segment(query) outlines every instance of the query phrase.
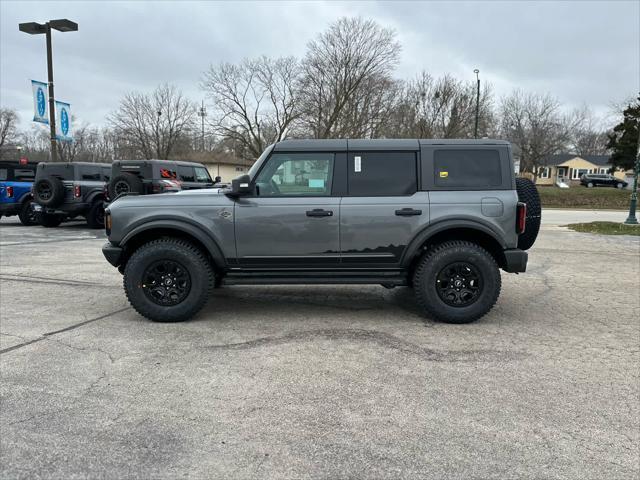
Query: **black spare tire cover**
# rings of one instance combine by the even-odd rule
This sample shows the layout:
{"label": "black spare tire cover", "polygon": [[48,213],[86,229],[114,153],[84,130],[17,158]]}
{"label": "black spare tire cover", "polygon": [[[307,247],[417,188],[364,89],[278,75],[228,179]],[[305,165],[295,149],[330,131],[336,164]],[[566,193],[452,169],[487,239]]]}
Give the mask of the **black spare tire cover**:
{"label": "black spare tire cover", "polygon": [[541,204],[539,194],[535,185],[531,180],[524,178],[516,178],[516,188],[519,202],[526,203],[526,217],[525,230],[518,238],[518,249],[527,250],[532,247],[538,235],[541,221]]}
{"label": "black spare tire cover", "polygon": [[56,177],[46,177],[37,181],[34,187],[34,198],[38,204],[48,207],[53,207],[57,206],[63,202],[65,194],[65,189],[64,185],[60,179]]}

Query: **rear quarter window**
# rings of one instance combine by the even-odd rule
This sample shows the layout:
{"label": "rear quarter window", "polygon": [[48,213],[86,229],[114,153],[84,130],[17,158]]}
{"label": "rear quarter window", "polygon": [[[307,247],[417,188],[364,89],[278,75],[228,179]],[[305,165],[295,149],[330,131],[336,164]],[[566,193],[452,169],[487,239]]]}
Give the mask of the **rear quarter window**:
{"label": "rear quarter window", "polygon": [[0,169],[0,181],[6,181],[8,177],[8,170],[6,169]]}
{"label": "rear quarter window", "polygon": [[434,151],[434,185],[443,188],[451,187],[455,188],[466,187],[478,189],[498,187],[502,186],[502,171],[499,151],[490,149],[448,149]]}

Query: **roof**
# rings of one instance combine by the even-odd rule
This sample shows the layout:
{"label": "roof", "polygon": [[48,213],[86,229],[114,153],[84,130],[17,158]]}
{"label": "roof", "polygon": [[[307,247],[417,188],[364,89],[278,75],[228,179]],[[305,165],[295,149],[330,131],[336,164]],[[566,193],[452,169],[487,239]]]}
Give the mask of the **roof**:
{"label": "roof", "polygon": [[589,162],[595,165],[604,166],[608,166],[610,157],[609,155],[587,155],[565,154],[557,154],[555,155],[551,155],[542,160],[541,165],[548,166],[553,166],[560,165],[572,159],[579,158]]}
{"label": "roof", "polygon": [[107,167],[111,168],[111,164],[107,163],[89,162],[42,162],[38,165],[42,165],[43,167],[52,166],[90,166]]}
{"label": "roof", "polygon": [[119,164],[125,163],[128,164],[137,163],[154,164],[158,164],[163,165],[172,164],[180,166],[195,166],[202,167],[203,163],[195,162],[172,160],[149,159],[147,160],[128,160],[120,159],[113,162],[114,164],[118,163]]}
{"label": "roof", "polygon": [[484,139],[292,139],[282,141],[275,144],[274,151],[300,151],[304,150],[329,151],[364,150],[419,150],[421,145],[507,145],[510,143],[502,140]]}

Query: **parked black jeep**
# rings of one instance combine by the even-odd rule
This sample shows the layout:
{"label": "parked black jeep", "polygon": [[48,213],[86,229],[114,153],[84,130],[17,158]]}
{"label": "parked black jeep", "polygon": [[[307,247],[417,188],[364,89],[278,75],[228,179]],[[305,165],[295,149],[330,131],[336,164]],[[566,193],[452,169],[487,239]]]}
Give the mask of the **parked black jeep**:
{"label": "parked black jeep", "polygon": [[165,160],[118,160],[112,164],[112,177],[108,189],[109,198],[112,200],[123,194],[133,193],[142,195],[192,189],[209,188],[214,184],[205,166],[199,163]]}
{"label": "parked black jeep", "polygon": [[104,223],[104,213],[105,187],[111,176],[111,165],[100,163],[90,163],[78,162],[76,163],[40,163],[37,168],[33,194],[35,202],[34,207],[41,225],[47,227],[54,227],[59,225],[62,221],[84,215],[90,228],[101,228]]}

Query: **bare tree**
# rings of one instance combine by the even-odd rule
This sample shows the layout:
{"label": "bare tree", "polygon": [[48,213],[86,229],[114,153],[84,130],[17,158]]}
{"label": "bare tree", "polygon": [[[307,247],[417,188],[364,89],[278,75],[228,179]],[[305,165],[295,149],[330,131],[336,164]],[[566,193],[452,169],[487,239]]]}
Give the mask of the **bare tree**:
{"label": "bare tree", "polygon": [[550,155],[566,151],[570,140],[570,133],[574,125],[571,118],[561,113],[559,102],[551,96],[528,93],[517,90],[502,100],[501,107],[502,135],[517,146],[520,152],[521,171],[530,172],[535,176],[544,158]]}
{"label": "bare tree", "polygon": [[[476,110],[476,82],[462,82],[447,74],[437,79],[423,71],[415,80],[404,82],[388,126],[387,136],[394,137],[435,138],[464,138],[473,136]],[[479,135],[484,136],[494,132],[495,116],[493,110],[493,96],[491,86],[486,84],[480,94],[479,111]]]}
{"label": "bare tree", "polygon": [[193,126],[196,110],[195,104],[183,96],[183,94],[173,86],[166,84],[158,87],[150,94],[135,92],[127,94],[121,102],[119,108],[108,117],[108,121],[115,134],[122,136],[123,141],[130,146],[133,156],[149,159],[153,158],[166,159],[171,155],[180,139],[189,132]]}
{"label": "bare tree", "polygon": [[[380,116],[380,108],[385,108],[384,95],[384,86],[392,83],[391,74],[398,64],[401,45],[395,40],[395,31],[381,27],[375,21],[358,18],[340,18],[308,45],[308,51],[303,63],[303,74],[300,85],[304,127],[316,138],[356,136],[371,127],[365,127],[372,117]],[[368,105],[363,110],[362,105]]]}
{"label": "bare tree", "polygon": [[607,146],[608,140],[608,132],[600,127],[598,121],[591,110],[586,105],[582,108],[574,111],[572,115],[572,121],[573,127],[570,133],[570,147],[573,152],[578,155],[605,155],[610,152]]}
{"label": "bare tree", "polygon": [[18,136],[17,123],[18,125],[19,119],[15,110],[3,108],[0,108],[0,147],[6,144],[12,143],[16,141]]}
{"label": "bare tree", "polygon": [[246,59],[238,65],[226,63],[211,67],[204,73],[201,86],[213,102],[214,114],[212,125],[215,133],[236,143],[238,147],[235,151],[243,151],[251,159],[257,158],[268,144],[281,140],[299,115],[295,85],[299,72],[299,62],[293,57],[273,59],[262,57],[254,60]]}

